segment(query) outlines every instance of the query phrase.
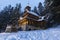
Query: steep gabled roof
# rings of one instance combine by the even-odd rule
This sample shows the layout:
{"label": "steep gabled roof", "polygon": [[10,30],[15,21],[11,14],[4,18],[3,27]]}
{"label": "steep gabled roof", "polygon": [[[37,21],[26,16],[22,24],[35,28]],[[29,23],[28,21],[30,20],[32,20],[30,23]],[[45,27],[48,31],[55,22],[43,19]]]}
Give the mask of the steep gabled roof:
{"label": "steep gabled roof", "polygon": [[30,14],[37,16],[40,16],[38,14],[33,12],[29,11]]}
{"label": "steep gabled roof", "polygon": [[37,16],[39,16],[37,13],[33,12],[30,11],[26,9],[26,11],[30,14]]}

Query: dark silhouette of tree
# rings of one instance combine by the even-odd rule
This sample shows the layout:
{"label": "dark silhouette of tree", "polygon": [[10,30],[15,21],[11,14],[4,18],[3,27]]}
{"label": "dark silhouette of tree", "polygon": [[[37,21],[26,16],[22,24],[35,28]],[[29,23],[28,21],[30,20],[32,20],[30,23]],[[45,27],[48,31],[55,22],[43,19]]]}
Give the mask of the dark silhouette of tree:
{"label": "dark silhouette of tree", "polygon": [[35,6],[33,11],[36,13],[37,13],[37,7]]}
{"label": "dark silhouette of tree", "polygon": [[21,13],[20,9],[21,11],[21,5],[20,4],[16,4],[16,7],[15,7],[10,15],[10,20],[11,18],[10,22],[9,20],[10,24],[17,24],[18,20],[20,16],[20,11]]}
{"label": "dark silhouette of tree", "polygon": [[[52,22],[53,24],[60,24],[60,21],[59,21],[60,20],[59,17],[60,17],[60,14],[56,12],[58,12],[59,9],[59,6],[60,6],[60,0],[45,0],[45,9],[46,9],[46,11],[48,11],[49,14],[53,14],[51,16],[49,19],[51,18],[51,20],[49,22],[51,22],[53,20],[53,22]],[[46,13],[47,14],[47,13]],[[52,18],[51,17],[52,17]]]}
{"label": "dark silhouette of tree", "polygon": [[4,32],[7,26],[7,24],[11,24],[11,25],[19,23],[18,22],[18,20],[20,16],[21,12],[21,4],[17,4],[15,5],[17,6],[13,7],[10,5],[5,7],[0,13],[0,32],[2,30],[3,31],[4,29]]}
{"label": "dark silhouette of tree", "polygon": [[2,10],[0,14],[1,14],[0,17],[0,27],[3,32],[6,28],[8,21],[9,23],[10,17],[9,18],[10,15],[9,14],[11,9],[11,5],[7,6],[3,9],[5,10]]}
{"label": "dark silhouette of tree", "polygon": [[38,13],[40,14],[42,12],[43,8],[42,4],[43,3],[39,2],[38,9]]}
{"label": "dark silhouette of tree", "polygon": [[39,15],[36,5],[32,11]]}

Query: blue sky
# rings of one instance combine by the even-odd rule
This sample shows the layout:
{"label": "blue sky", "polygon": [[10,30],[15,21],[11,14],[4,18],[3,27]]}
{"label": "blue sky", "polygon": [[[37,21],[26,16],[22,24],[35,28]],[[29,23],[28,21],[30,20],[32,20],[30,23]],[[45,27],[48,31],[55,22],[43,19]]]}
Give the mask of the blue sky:
{"label": "blue sky", "polygon": [[[28,1],[28,0],[0,0],[0,10],[1,10],[6,6],[10,5],[15,6],[17,2],[18,3],[21,3],[22,9],[23,10],[28,4],[27,5]],[[33,10],[33,7],[38,5],[39,1],[40,2],[43,4],[44,4],[44,0],[29,0],[29,5],[30,5]]]}

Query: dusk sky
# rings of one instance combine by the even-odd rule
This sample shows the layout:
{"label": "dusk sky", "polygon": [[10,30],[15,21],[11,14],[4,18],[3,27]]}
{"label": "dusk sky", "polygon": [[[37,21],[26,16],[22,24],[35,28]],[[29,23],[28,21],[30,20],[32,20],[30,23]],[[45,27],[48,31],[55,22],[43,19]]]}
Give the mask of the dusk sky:
{"label": "dusk sky", "polygon": [[[22,9],[23,10],[28,4],[28,0],[0,0],[0,10],[1,10],[6,6],[10,5],[14,6],[18,3],[21,3]],[[29,0],[29,4],[33,10],[33,7],[38,5],[39,1],[40,2],[43,4],[44,4],[44,0]]]}

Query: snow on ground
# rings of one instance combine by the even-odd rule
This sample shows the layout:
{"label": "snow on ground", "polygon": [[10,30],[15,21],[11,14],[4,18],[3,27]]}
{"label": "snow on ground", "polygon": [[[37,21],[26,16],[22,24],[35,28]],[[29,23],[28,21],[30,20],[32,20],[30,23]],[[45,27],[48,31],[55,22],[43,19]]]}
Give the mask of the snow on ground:
{"label": "snow on ground", "polygon": [[56,27],[58,28],[50,28],[45,30],[41,30],[31,31],[19,31],[15,33],[0,33],[0,40],[60,40],[60,26]]}

